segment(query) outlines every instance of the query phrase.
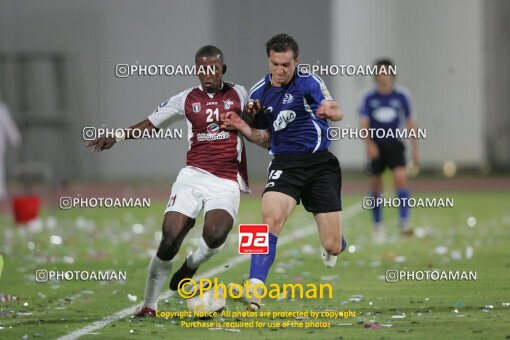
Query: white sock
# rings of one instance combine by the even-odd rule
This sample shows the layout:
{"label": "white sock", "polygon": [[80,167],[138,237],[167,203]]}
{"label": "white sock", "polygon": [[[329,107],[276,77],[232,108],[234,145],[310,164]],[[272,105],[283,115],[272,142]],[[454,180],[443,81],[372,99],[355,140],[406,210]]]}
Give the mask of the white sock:
{"label": "white sock", "polygon": [[187,257],[187,266],[191,269],[195,269],[199,267],[203,263],[207,261],[216,254],[223,248],[224,244],[219,247],[212,249],[208,247],[202,236],[200,239],[199,246],[191,255]]}
{"label": "white sock", "polygon": [[157,301],[163,285],[166,279],[170,273],[172,269],[172,261],[165,261],[158,258],[157,255],[154,255],[151,260],[149,265],[147,278],[146,283],[144,299],[144,305],[153,309],[157,311]]}

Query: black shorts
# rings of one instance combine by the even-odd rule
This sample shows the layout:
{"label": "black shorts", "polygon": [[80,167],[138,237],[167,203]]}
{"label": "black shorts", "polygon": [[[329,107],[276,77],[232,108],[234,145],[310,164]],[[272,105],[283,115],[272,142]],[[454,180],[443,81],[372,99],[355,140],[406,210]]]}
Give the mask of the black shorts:
{"label": "black shorts", "polygon": [[402,166],[406,166],[405,152],[405,148],[404,144],[400,141],[394,141],[396,142],[378,143],[377,144],[379,151],[379,158],[369,161],[369,173],[372,175],[379,175],[383,173],[386,167],[388,167],[393,170],[394,168]]}
{"label": "black shorts", "polygon": [[297,155],[276,155],[274,159],[271,163],[268,170],[268,180],[264,192],[274,191],[286,194],[294,198],[299,205],[301,199],[306,210],[313,213],[322,213],[338,211],[342,211],[341,196],[341,189],[342,181],[340,164],[338,160],[333,154],[326,150],[315,154]]}

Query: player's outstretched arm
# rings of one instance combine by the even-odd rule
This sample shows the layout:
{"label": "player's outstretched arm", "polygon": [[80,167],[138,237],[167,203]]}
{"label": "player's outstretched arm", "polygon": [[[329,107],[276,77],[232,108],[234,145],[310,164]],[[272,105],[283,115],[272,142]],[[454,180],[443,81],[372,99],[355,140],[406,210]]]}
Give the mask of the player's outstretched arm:
{"label": "player's outstretched arm", "polygon": [[228,130],[237,130],[243,134],[249,141],[262,147],[267,149],[270,145],[270,132],[266,130],[260,130],[249,126],[248,123],[241,119],[237,113],[231,111],[221,114],[221,118],[222,122],[221,127]]}
{"label": "player's outstretched arm", "polygon": [[[108,137],[100,137],[86,143],[85,146],[93,148],[93,152],[100,152],[104,150],[110,149],[114,144],[121,140],[120,138]],[[122,139],[133,139],[132,130],[139,130],[143,132],[145,130],[151,130],[156,129],[150,121],[147,119],[140,122],[124,130],[124,135]]]}
{"label": "player's outstretched arm", "polygon": [[321,118],[322,119],[328,119],[334,121],[341,121],[343,118],[343,113],[340,106],[336,101],[332,100],[324,100],[321,104],[321,106],[317,109],[316,113],[317,117]]}

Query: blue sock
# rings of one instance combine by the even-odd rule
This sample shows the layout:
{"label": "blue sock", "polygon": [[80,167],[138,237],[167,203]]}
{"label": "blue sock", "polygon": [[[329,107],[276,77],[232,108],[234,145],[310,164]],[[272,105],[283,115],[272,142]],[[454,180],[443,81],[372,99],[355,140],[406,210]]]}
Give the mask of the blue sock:
{"label": "blue sock", "polygon": [[347,245],[346,241],[343,235],[342,236],[342,245],[340,253],[341,253],[346,249]]}
{"label": "blue sock", "polygon": [[269,232],[269,250],[268,254],[254,254],[251,256],[250,273],[249,278],[255,278],[265,282],[270,268],[275,260],[277,240],[278,240],[277,236],[276,236]]}
{"label": "blue sock", "polygon": [[400,209],[399,207],[400,220],[400,224],[404,226],[407,222],[409,218],[409,207],[407,201],[409,199],[410,195],[410,191],[407,189],[401,189],[397,191],[397,196],[400,201],[401,199]]}
{"label": "blue sock", "polygon": [[381,225],[382,221],[382,207],[378,204],[377,203],[377,198],[378,200],[381,196],[381,194],[379,193],[373,193],[372,196],[376,201],[376,203],[373,209],[372,208],[373,217],[375,225]]}

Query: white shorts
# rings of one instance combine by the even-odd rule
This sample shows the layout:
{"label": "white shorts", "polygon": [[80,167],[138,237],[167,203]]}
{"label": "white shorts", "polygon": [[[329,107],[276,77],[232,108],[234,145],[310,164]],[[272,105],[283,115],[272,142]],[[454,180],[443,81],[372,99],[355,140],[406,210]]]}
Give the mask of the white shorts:
{"label": "white shorts", "polygon": [[179,212],[191,218],[196,218],[202,209],[204,209],[204,216],[207,211],[215,209],[220,209],[225,210],[236,220],[240,199],[239,183],[229,180],[220,178],[205,171],[192,167],[186,167],[181,170],[172,188],[171,195],[165,213],[171,211]]}

